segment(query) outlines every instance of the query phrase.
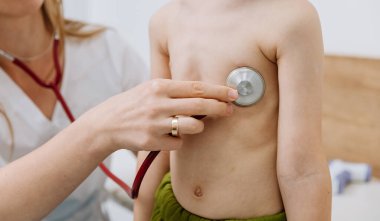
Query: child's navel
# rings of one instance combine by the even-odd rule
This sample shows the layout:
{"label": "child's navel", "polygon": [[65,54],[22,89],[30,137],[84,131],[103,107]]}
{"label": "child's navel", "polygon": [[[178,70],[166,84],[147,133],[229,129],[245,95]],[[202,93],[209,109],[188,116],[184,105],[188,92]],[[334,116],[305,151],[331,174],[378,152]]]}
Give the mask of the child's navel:
{"label": "child's navel", "polygon": [[197,185],[196,187],[195,185],[194,192],[193,193],[196,198],[201,198],[203,196],[203,192],[201,187]]}

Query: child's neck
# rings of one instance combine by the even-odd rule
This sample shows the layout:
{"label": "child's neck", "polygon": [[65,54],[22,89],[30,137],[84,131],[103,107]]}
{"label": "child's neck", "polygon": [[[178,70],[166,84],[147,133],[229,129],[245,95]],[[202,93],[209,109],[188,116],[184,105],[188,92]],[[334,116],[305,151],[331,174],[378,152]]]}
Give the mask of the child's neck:
{"label": "child's neck", "polygon": [[183,6],[196,10],[206,10],[204,11],[213,10],[219,10],[217,11],[224,10],[229,10],[234,9],[234,8],[243,6],[247,1],[248,0],[179,0]]}

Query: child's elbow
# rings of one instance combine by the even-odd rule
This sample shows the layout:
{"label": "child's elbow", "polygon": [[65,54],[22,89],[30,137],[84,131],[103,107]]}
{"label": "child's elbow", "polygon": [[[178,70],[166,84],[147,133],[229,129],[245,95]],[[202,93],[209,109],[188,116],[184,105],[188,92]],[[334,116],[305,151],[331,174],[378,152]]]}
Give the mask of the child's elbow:
{"label": "child's elbow", "polygon": [[303,182],[311,183],[309,182],[316,183],[321,183],[321,182],[325,183],[329,183],[330,181],[330,176],[328,172],[323,170],[316,170],[314,171],[295,172],[285,173],[278,173],[277,176],[280,183],[305,183]]}
{"label": "child's elbow", "polygon": [[284,169],[277,173],[278,181],[280,188],[282,192],[292,193],[300,191],[303,192],[308,191],[320,194],[325,193],[331,198],[331,194],[332,190],[330,173],[327,166],[316,166],[312,167],[308,166],[303,169],[297,168],[290,168]]}
{"label": "child's elbow", "polygon": [[330,175],[327,162],[323,156],[319,158],[299,159],[288,159],[284,161],[277,162],[277,176],[280,182],[302,182],[310,180],[314,180],[315,181],[319,180],[330,181]]}

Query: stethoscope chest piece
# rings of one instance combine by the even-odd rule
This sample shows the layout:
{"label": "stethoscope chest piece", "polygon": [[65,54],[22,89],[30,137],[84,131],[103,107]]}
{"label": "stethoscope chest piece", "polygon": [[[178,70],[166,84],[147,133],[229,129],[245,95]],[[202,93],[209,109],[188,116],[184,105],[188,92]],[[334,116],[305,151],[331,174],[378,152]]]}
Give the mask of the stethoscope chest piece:
{"label": "stethoscope chest piece", "polygon": [[265,83],[264,79],[260,73],[248,67],[242,67],[236,69],[231,72],[227,78],[227,86],[228,86],[237,90],[239,94],[239,97],[234,103],[239,106],[249,106],[254,104],[258,102],[263,96],[265,92]]}

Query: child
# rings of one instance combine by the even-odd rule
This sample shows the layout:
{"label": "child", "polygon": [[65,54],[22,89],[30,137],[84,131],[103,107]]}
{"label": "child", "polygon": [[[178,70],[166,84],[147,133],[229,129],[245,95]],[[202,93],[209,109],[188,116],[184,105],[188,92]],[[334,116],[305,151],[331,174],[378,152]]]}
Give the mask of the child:
{"label": "child", "polygon": [[[310,3],[305,0],[174,0],[165,6],[151,19],[151,61],[153,78],[167,78],[224,84],[229,73],[237,67],[249,67],[259,71],[266,82],[265,94],[258,103],[250,107],[236,107],[232,117],[223,119],[214,119],[211,115],[204,119],[205,127],[203,134],[191,136],[182,136],[183,149],[169,153],[161,153],[154,163],[142,185],[140,195],[135,205],[135,221],[154,220],[172,221],[193,220],[260,220],[321,221],[330,220],[331,190],[327,164],[321,146],[321,97],[323,46],[318,15]],[[179,117],[179,128],[182,120],[189,120]],[[140,153],[139,160],[145,157]]]}

